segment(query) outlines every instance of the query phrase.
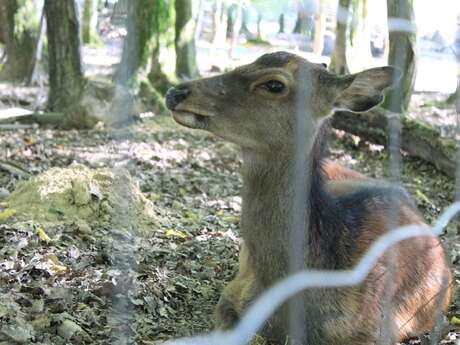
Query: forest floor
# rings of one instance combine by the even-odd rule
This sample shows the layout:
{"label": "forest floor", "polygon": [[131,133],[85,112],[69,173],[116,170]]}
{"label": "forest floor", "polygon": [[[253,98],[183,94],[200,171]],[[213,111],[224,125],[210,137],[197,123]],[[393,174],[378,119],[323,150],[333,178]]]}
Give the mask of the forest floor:
{"label": "forest floor", "polygon": [[[0,132],[0,187],[0,199],[52,167],[68,167],[77,162],[92,169],[108,168],[111,172],[126,171],[138,181],[138,187],[153,209],[155,219],[148,231],[140,233],[133,230],[129,223],[129,212],[119,209],[118,224],[94,219],[83,225],[78,219],[66,218],[66,208],[52,207],[44,210],[62,221],[47,222],[38,216],[32,220],[26,208],[13,210],[7,198],[0,206],[0,344],[152,344],[156,341],[205,332],[212,328],[214,307],[225,284],[233,277],[236,270],[238,253],[241,180],[239,174],[240,161],[236,147],[205,133],[188,130],[178,126],[168,116],[156,116],[120,130],[113,131],[102,128],[86,131],[63,131],[38,128]],[[454,199],[454,181],[422,161],[403,155],[401,177],[403,184],[413,195],[419,208],[430,223]],[[342,132],[334,131],[328,155],[347,166],[374,177],[385,177],[389,159],[385,150]],[[452,224],[444,240],[455,265],[458,261],[457,224]],[[451,332],[441,344],[455,344],[457,333]],[[449,315],[456,315],[457,309],[455,301]],[[92,191],[93,198],[98,199],[99,191]],[[419,344],[419,340],[414,340],[409,344]]]}

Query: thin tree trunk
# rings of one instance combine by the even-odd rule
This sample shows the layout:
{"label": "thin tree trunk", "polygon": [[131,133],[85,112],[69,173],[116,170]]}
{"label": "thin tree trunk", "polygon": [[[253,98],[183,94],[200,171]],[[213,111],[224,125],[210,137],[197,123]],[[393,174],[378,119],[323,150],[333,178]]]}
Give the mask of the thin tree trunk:
{"label": "thin tree trunk", "polygon": [[214,4],[213,25],[213,33],[212,38],[213,36],[210,52],[211,61],[213,61],[214,56],[215,58],[217,44],[219,43],[219,39],[222,38],[221,35],[223,27],[223,23],[225,15],[225,8],[224,1],[220,0],[216,0]]}
{"label": "thin tree trunk", "polygon": [[[415,32],[400,31],[390,30],[389,35],[389,39],[390,45],[388,63],[399,68],[402,72],[402,77],[400,83],[390,93],[383,104],[384,108],[397,113],[404,113],[407,111],[413,90],[415,81],[416,69],[416,36]],[[395,18],[408,20],[407,29],[410,30],[412,26],[410,22],[414,20],[413,9],[413,0],[387,0],[388,18]],[[388,23],[391,25],[391,21]]]}
{"label": "thin tree trunk", "polygon": [[241,23],[241,9],[243,4],[242,0],[239,0],[238,3],[235,8],[235,17],[233,20],[232,25],[233,25],[232,29],[232,33],[230,45],[230,48],[228,52],[230,60],[231,62],[233,58],[234,49],[237,43],[238,39],[238,32],[237,27],[242,24]]}
{"label": "thin tree trunk", "polygon": [[457,87],[455,92],[450,95],[449,96],[446,101],[447,103],[452,104],[456,103],[460,96],[460,83],[457,83]]}
{"label": "thin tree trunk", "polygon": [[307,24],[305,16],[300,10],[297,14],[297,17],[294,29],[293,28],[293,33],[304,34],[306,34],[307,28]]}
{"label": "thin tree trunk", "polygon": [[241,21],[241,26],[239,31],[240,35],[250,36],[251,34],[251,33],[248,27],[249,17],[249,11],[247,7],[246,6],[242,6]]}
{"label": "thin tree trunk", "polygon": [[175,31],[176,66],[176,75],[180,78],[187,78],[196,77],[198,74],[196,63],[196,54],[194,38],[195,24],[192,14],[192,2],[189,0],[175,0],[175,10],[176,14]]}
{"label": "thin tree trunk", "polygon": [[84,82],[81,59],[79,32],[79,26],[76,14],[76,3],[72,0],[45,0],[45,12],[47,23],[48,51],[49,55],[49,80],[50,86],[49,90],[48,105],[51,110],[56,111],[67,111],[80,103],[82,93],[84,86]]}
{"label": "thin tree trunk", "polygon": [[237,15],[236,11],[237,11],[238,6],[235,4],[231,4],[227,9],[227,23],[226,38],[228,39],[232,39],[233,37],[233,32],[235,24],[235,18]]}
{"label": "thin tree trunk", "polygon": [[32,59],[31,64],[30,72],[28,76],[27,75],[26,85],[30,86],[33,82],[37,80],[38,70],[38,64],[41,59],[43,42],[43,33],[45,25],[45,11],[43,7],[41,15],[39,26],[35,44],[34,46]]}
{"label": "thin tree trunk", "polygon": [[31,72],[31,66],[33,58],[33,49],[36,38],[36,22],[30,17],[35,15],[34,11],[23,15],[30,18],[28,20],[24,20],[17,26],[15,21],[15,17],[18,11],[26,5],[23,0],[0,0],[0,29],[2,38],[5,44],[6,57],[6,61],[0,73],[0,79],[11,81],[17,81],[21,82],[27,79]]}
{"label": "thin tree trunk", "polygon": [[263,17],[262,18],[262,13],[259,12],[258,14],[257,21],[257,40],[262,40],[261,24]]}
{"label": "thin tree trunk", "polygon": [[116,79],[115,95],[111,107],[111,126],[122,126],[132,121],[135,114],[133,86],[134,82],[137,78],[137,73],[140,67],[144,65],[147,60],[149,43],[155,30],[155,17],[158,13],[158,6],[160,2],[148,0],[122,0],[126,2],[119,5],[126,5],[128,14],[127,19],[127,34],[124,39],[123,44],[122,58],[117,72]]}
{"label": "thin tree trunk", "polygon": [[341,75],[349,73],[346,55],[347,42],[347,38],[349,18],[349,12],[350,8],[351,0],[339,0],[337,15],[336,34],[335,44],[333,53],[331,59],[331,64],[330,69],[337,74]]}
{"label": "thin tree trunk", "polygon": [[284,13],[281,13],[279,17],[279,21],[278,19],[279,25],[279,29],[278,33],[284,33],[285,31],[285,22]]}
{"label": "thin tree trunk", "polygon": [[83,8],[82,23],[82,40],[83,44],[87,44],[94,43],[98,41],[98,35],[96,27],[97,27],[97,4],[95,0],[84,0]]}
{"label": "thin tree trunk", "polygon": [[318,13],[315,16],[315,20],[314,41],[313,52],[317,54],[322,55],[323,48],[324,44],[324,33],[326,22],[326,18],[325,13],[324,6],[323,2],[320,2],[319,7]]}

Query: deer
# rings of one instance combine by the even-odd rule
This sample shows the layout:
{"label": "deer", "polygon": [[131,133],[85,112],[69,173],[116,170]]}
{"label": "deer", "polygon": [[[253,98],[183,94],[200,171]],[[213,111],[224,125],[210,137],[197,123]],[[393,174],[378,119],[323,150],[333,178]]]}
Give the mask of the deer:
{"label": "deer", "polygon": [[[251,64],[241,66],[220,75],[184,82],[168,90],[165,102],[175,121],[186,128],[205,130],[240,147],[242,158],[242,209],[240,225],[243,244],[240,254],[240,271],[224,291],[217,307],[217,328],[230,328],[248,306],[264,291],[290,274],[304,269],[339,270],[353,268],[377,238],[398,226],[416,224],[430,232],[429,227],[418,212],[411,197],[403,187],[379,180],[370,180],[362,175],[327,162],[324,151],[330,119],[337,109],[364,113],[383,102],[385,91],[399,81],[400,72],[392,66],[378,67],[343,76],[330,73],[324,66],[287,52],[276,52],[262,55]],[[452,277],[442,244],[436,236],[423,236],[401,241],[384,253],[362,284],[353,287],[307,289],[278,308],[260,331],[260,335],[277,344],[286,343],[316,345],[367,345],[383,343],[392,344],[431,330],[435,324],[438,310],[446,311],[450,300]],[[302,326],[296,330],[291,327],[293,322]],[[389,318],[384,318],[389,309],[391,314]]]}

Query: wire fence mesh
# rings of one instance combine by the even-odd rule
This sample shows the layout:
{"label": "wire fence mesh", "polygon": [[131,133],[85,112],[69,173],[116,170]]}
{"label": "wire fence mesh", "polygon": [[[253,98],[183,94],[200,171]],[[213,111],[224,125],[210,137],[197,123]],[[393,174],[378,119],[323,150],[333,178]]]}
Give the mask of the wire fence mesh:
{"label": "wire fence mesh", "polygon": [[[460,210],[460,203],[455,202],[439,217],[430,230],[425,226],[412,225],[398,228],[400,213],[400,202],[395,203],[389,211],[388,233],[375,240],[376,241],[353,269],[342,271],[305,270],[298,272],[305,264],[309,240],[305,231],[308,227],[308,215],[306,215],[304,206],[308,204],[307,195],[303,193],[311,182],[309,179],[305,180],[303,172],[311,169],[303,158],[305,148],[311,146],[307,141],[315,135],[311,132],[313,117],[310,110],[299,106],[297,112],[296,145],[294,174],[293,185],[296,192],[293,196],[294,204],[288,215],[291,220],[289,262],[288,270],[292,274],[265,292],[249,307],[233,330],[225,332],[213,332],[207,335],[178,339],[166,343],[170,345],[189,344],[243,344],[248,343],[275,311],[285,302],[290,299],[289,310],[289,333],[292,339],[302,339],[302,335],[305,331],[304,302],[301,297],[292,298],[304,289],[313,288],[334,288],[355,285],[362,283],[382,255],[386,253],[387,266],[390,273],[385,275],[385,292],[381,320],[382,324],[376,344],[392,345],[392,327],[396,327],[392,318],[396,307],[392,302],[392,296],[395,292],[395,255],[391,250],[394,245],[403,240],[418,236],[439,236],[446,226]],[[388,144],[389,156],[388,174],[391,181],[396,184],[401,184],[400,116],[396,114],[390,118],[388,133],[389,140]],[[447,290],[448,278],[445,274],[442,282],[444,286],[436,297],[438,308],[435,326],[431,333],[430,344],[438,344],[441,337],[442,315],[441,305]],[[416,26],[413,21],[403,18],[388,18],[388,27],[390,32],[403,32],[417,34]],[[401,90],[397,88],[387,96],[391,99],[389,109],[397,109],[401,100]],[[350,15],[348,9],[339,6],[337,13],[338,20],[346,24]],[[404,65],[405,52],[402,46],[398,48],[396,64]],[[399,12],[404,13],[408,10],[402,7],[408,4],[401,0]],[[457,169],[457,187],[459,182],[459,169]],[[298,80],[304,80],[306,76],[300,76]],[[459,122],[457,113],[457,127]],[[409,323],[410,319],[402,325]],[[307,121],[308,125],[303,125]]]}

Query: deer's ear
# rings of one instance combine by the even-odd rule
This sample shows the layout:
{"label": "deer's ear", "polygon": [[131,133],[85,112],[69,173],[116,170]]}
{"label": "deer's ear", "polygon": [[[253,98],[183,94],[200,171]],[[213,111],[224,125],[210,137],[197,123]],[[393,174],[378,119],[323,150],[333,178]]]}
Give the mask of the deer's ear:
{"label": "deer's ear", "polygon": [[383,101],[384,97],[383,91],[387,88],[395,84],[399,81],[401,74],[400,70],[394,67],[386,66],[366,70],[356,74],[340,77],[338,81],[338,94],[333,105],[337,109],[347,110],[355,112],[363,112],[371,109]]}

